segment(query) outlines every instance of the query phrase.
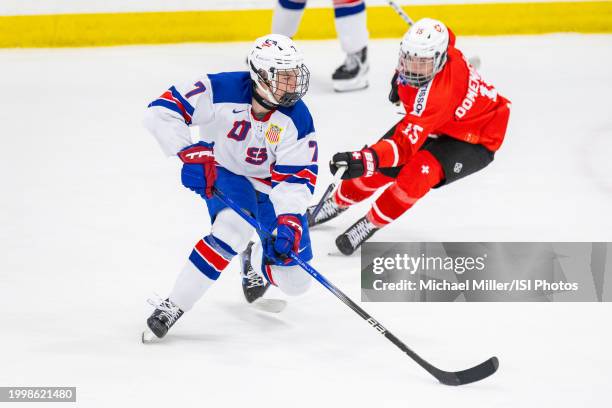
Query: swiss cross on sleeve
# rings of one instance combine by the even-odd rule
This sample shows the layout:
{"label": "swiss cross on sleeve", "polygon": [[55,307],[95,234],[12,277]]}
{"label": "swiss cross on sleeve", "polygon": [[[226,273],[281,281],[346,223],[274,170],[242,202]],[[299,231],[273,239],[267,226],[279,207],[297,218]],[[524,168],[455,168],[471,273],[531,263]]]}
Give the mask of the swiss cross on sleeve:
{"label": "swiss cross on sleeve", "polygon": [[357,160],[361,159],[362,155],[361,157],[361,152],[357,151],[353,152],[352,153],[353,159]]}

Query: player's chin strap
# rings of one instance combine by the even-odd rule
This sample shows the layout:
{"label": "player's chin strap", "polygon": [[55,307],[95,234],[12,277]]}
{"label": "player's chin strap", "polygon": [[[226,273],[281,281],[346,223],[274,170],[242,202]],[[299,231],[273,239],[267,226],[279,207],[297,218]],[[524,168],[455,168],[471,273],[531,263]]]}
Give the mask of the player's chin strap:
{"label": "player's chin strap", "polygon": [[[267,100],[258,93],[257,89],[260,85],[255,82],[257,81],[252,80],[252,94],[254,99],[263,107],[268,110],[273,110],[278,108],[278,104],[273,103]],[[258,78],[263,81],[263,79],[256,68],[253,63],[249,61],[251,70],[256,74]],[[274,96],[270,95],[272,98]],[[266,92],[269,93],[269,91]]]}
{"label": "player's chin strap", "polygon": [[253,91],[252,89],[253,98],[264,108],[270,111],[278,108],[278,105],[273,104],[268,101],[260,95],[257,91],[257,84],[253,83]]}
{"label": "player's chin strap", "polygon": [[[289,257],[296,262],[299,266],[336,296],[340,300],[365,320],[375,329],[443,384],[448,385],[461,385],[481,380],[493,374],[497,369],[499,364],[497,358],[493,357],[478,365],[462,371],[452,372],[441,370],[429,363],[408,347],[365,311],[305,261],[296,253],[290,252]],[[259,222],[249,215],[232,200],[221,191],[214,187],[214,195],[253,227],[262,235],[266,237],[270,237],[271,233],[262,227]]]}

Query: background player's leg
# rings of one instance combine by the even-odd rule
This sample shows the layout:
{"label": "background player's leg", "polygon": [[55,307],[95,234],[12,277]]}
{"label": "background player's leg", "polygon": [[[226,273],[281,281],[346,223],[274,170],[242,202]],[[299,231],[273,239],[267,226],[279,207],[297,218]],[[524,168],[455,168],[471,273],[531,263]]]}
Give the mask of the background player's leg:
{"label": "background player's leg", "polygon": [[395,182],[381,194],[379,198],[374,202],[371,209],[366,216],[360,219],[336,239],[336,244],[341,252],[347,255],[351,254],[378,230],[400,216],[431,189],[444,179],[444,174],[441,164],[429,151],[420,150],[408,160],[400,172]]}
{"label": "background player's leg", "polygon": [[379,229],[396,219],[409,209],[433,187],[439,183],[444,179],[444,173],[441,165],[437,159],[428,151],[421,150],[414,155],[406,164],[398,176],[395,183],[385,190],[377,200],[373,203],[372,207],[365,217]]}
{"label": "background player's leg", "polygon": [[368,86],[367,75],[369,67],[367,59],[367,54],[368,32],[366,22],[366,17],[365,2],[362,0],[333,0],[335,17],[335,24],[337,33],[342,49],[347,55],[345,62],[332,75],[335,90],[340,91],[347,91],[361,89]]}
{"label": "background player's leg", "polygon": [[274,10],[272,22],[272,33],[285,35],[286,36],[291,37],[295,36],[299,26],[307,0],[278,0]]}
{"label": "background player's leg", "polygon": [[[346,210],[350,206],[367,198],[374,194],[379,188],[393,181],[393,178],[387,176],[377,172],[374,176],[367,178],[361,178],[346,180],[342,181],[332,196],[325,200],[315,217],[309,217],[309,226],[312,227],[326,222],[336,217]],[[314,205],[308,208],[308,213],[313,213],[317,205]]]}
{"label": "background player's leg", "polygon": [[[336,217],[346,210],[349,206],[370,197],[376,191],[381,187],[393,181],[393,178],[381,173],[377,173],[373,176],[368,178],[361,178],[346,180],[342,181],[332,196],[325,200],[321,208],[312,221],[309,217],[310,227],[324,223]],[[308,208],[309,213],[315,210],[316,204]]]}
{"label": "background player's leg", "polygon": [[393,178],[387,176],[379,172],[368,178],[363,177],[342,181],[339,187],[336,191],[333,197],[334,202],[339,206],[345,208],[362,201],[370,197],[380,188],[393,181]]}

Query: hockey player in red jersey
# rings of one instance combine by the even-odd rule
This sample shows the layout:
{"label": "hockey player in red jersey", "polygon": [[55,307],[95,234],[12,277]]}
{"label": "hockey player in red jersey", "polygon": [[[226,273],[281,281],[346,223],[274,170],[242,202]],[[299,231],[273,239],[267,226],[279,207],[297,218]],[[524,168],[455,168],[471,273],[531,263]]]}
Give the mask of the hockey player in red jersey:
{"label": "hockey player in red jersey", "polygon": [[402,39],[398,64],[392,84],[391,101],[401,100],[406,112],[405,117],[388,131],[378,142],[359,151],[335,153],[330,163],[330,170],[335,174],[341,166],[346,167],[342,182],[334,195],[325,201],[321,209],[311,221],[312,225],[323,223],[335,217],[352,205],[370,197],[379,189],[389,185],[376,200],[367,214],[336,239],[339,250],[348,256],[378,230],[396,219],[409,209],[431,189],[448,184],[482,169],[490,163],[503,142],[509,117],[510,102],[480,76],[455,45],[455,36],[441,21],[425,18],[416,22]]}

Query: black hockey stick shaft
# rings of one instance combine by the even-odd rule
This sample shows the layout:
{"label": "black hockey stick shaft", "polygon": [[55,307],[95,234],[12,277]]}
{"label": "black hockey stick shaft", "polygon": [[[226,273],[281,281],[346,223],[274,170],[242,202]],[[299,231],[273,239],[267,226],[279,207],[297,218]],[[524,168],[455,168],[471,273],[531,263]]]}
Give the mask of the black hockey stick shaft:
{"label": "black hockey stick shaft", "polygon": [[[298,254],[290,253],[290,258],[296,262],[299,266],[325,287],[350,308],[370,324],[374,328],[438,380],[445,385],[462,385],[481,380],[493,374],[498,369],[498,361],[495,356],[482,363],[466,370],[455,372],[450,372],[441,370],[432,365],[421,357],[402,342],[375,319],[317,271],[309,264],[300,258]],[[271,234],[259,224],[257,220],[250,216],[231,199],[218,189],[215,189],[215,195],[223,202],[259,232],[269,237]]]}

